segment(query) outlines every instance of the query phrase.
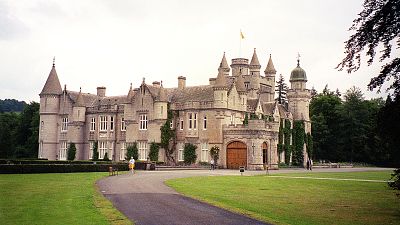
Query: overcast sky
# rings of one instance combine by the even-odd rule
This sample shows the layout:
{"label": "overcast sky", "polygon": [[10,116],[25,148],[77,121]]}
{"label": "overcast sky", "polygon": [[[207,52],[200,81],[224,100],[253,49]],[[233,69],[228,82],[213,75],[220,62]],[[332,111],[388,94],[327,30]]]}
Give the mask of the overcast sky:
{"label": "overcast sky", "polygon": [[[362,0],[278,0],[241,1],[227,0],[178,1],[128,0],[67,0],[63,1],[43,0],[0,0],[0,99],[11,98],[28,101],[38,101],[40,92],[51,69],[53,56],[56,56],[56,69],[62,86],[67,85],[67,89],[78,91],[81,86],[83,92],[96,93],[96,86],[107,86],[107,95],[126,95],[132,82],[134,87],[139,86],[144,76],[148,85],[155,81],[163,81],[164,87],[177,87],[177,76],[186,76],[188,86],[208,84],[208,78],[217,76],[217,69],[224,51],[230,64],[232,58],[241,57],[251,58],[253,49],[256,48],[263,72],[270,53],[276,69],[289,81],[290,72],[296,65],[296,58],[298,51],[301,56],[301,66],[307,73],[309,89],[313,86],[320,92],[327,83],[330,89],[339,88],[342,92],[354,85],[360,87],[367,98],[386,95],[367,92],[366,86],[373,74],[378,74],[380,63],[367,67],[364,62],[361,70],[351,75],[334,69],[344,56],[344,43],[350,34],[347,30],[362,8]],[[245,36],[240,48],[240,28]]]}

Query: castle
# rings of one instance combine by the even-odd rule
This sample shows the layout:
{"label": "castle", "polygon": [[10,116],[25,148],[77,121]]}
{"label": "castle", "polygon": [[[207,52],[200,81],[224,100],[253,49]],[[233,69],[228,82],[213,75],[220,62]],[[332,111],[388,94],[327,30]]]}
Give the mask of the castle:
{"label": "castle", "polygon": [[[306,72],[300,67],[299,60],[290,77],[291,88],[287,92],[288,103],[287,107],[275,102],[275,83],[276,71],[270,54],[263,76],[255,48],[250,62],[245,58],[234,58],[229,67],[224,52],[216,78],[209,78],[209,85],[193,86],[186,86],[186,77],[179,76],[177,88],[166,88],[158,81],[148,84],[144,80],[138,88],[131,87],[125,96],[106,96],[106,87],[97,87],[97,94],[92,94],[62,89],[59,81],[54,62],[46,82],[40,94],[40,116],[39,149],[38,157],[53,160],[66,160],[68,144],[75,143],[77,149],[76,160],[88,160],[92,158],[93,145],[97,140],[100,160],[107,153],[108,157],[115,161],[125,160],[127,146],[136,141],[140,160],[148,159],[150,143],[160,141],[161,133],[160,128],[167,120],[168,110],[174,112],[170,127],[175,130],[175,144],[174,158],[175,162],[183,161],[184,145],[190,143],[196,145],[197,162],[210,162],[210,148],[216,146],[220,149],[218,164],[224,168],[237,168],[244,165],[249,169],[263,169],[266,164],[271,168],[277,168],[279,162],[285,161],[285,153],[278,151],[279,130],[284,126],[283,118],[290,121],[303,120],[306,134],[311,132],[309,113],[310,92],[306,87]],[[165,151],[160,148],[159,161],[166,161]],[[304,145],[303,156],[307,158],[306,146]],[[246,120],[250,114],[252,119]]]}

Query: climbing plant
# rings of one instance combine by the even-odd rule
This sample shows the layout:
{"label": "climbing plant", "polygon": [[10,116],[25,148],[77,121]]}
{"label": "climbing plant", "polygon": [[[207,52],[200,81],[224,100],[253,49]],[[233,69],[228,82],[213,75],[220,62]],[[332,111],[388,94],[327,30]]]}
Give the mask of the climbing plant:
{"label": "climbing plant", "polygon": [[292,156],[292,161],[293,165],[301,166],[303,163],[304,158],[303,151],[305,140],[304,121],[294,121],[293,132],[293,144],[294,146]]}
{"label": "climbing plant", "polygon": [[133,143],[127,147],[126,160],[130,160],[131,156],[132,157],[136,160],[138,159],[138,152],[137,143],[135,142]]}
{"label": "climbing plant", "polygon": [[307,133],[305,137],[306,149],[307,153],[309,158],[312,158],[313,152],[313,139],[311,133]]}
{"label": "climbing plant", "polygon": [[245,117],[243,121],[243,124],[246,125],[248,124],[249,117],[247,112],[246,114],[245,112]]}
{"label": "climbing plant", "polygon": [[196,159],[197,159],[196,150],[197,146],[194,145],[190,143],[186,143],[184,149],[184,162],[187,164],[191,164],[195,163]]}
{"label": "climbing plant", "polygon": [[95,161],[99,159],[98,144],[97,140],[95,143],[94,141],[93,148],[93,153],[92,160]]}
{"label": "climbing plant", "polygon": [[173,154],[175,150],[175,131],[170,125],[173,120],[174,114],[173,116],[173,111],[169,109],[169,104],[168,106],[168,114],[167,119],[163,126],[162,125],[160,129],[161,131],[161,138],[160,147],[164,149],[165,151],[166,156],[167,160],[167,163],[173,163],[175,162]]}
{"label": "climbing plant", "polygon": [[214,145],[210,150],[210,154],[213,159],[214,159],[215,163],[216,163],[219,158],[219,152],[220,150],[218,146]]}
{"label": "climbing plant", "polygon": [[149,157],[151,161],[158,161],[159,151],[159,144],[158,144],[154,142],[152,142],[150,146],[150,148]]}
{"label": "climbing plant", "polygon": [[68,148],[67,159],[70,160],[75,160],[76,154],[76,148],[75,143],[70,143]]}

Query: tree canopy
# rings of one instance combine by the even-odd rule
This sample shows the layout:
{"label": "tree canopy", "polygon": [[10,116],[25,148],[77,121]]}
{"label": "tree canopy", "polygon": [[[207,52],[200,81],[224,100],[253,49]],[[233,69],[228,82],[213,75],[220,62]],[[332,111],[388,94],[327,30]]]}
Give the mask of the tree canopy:
{"label": "tree canopy", "polygon": [[[345,56],[336,68],[340,70],[345,70],[349,73],[355,72],[360,68],[361,62],[361,56],[364,52],[368,58],[367,61],[368,66],[372,64],[376,56],[377,50],[381,53],[379,57],[380,63],[387,59],[391,61],[382,66],[379,74],[372,78],[367,87],[371,90],[378,88],[379,93],[384,82],[390,80],[393,82],[388,89],[393,89],[395,95],[400,94],[400,57],[391,58],[392,46],[395,45],[400,49],[400,0],[364,0],[363,9],[353,23],[349,30],[355,32],[345,43]],[[379,50],[382,45],[383,49]]]}

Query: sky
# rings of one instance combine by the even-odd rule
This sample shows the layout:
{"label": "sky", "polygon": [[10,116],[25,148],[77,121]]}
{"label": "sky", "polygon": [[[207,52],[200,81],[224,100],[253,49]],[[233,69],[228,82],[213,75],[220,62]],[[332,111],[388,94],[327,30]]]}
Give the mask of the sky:
{"label": "sky", "polygon": [[[39,95],[50,72],[54,55],[57,72],[62,86],[67,85],[68,90],[78,91],[82,86],[82,92],[95,94],[97,86],[104,86],[108,89],[106,95],[126,95],[132,82],[134,87],[139,87],[144,77],[147,84],[157,81],[163,81],[163,87],[177,87],[177,76],[185,76],[187,86],[208,84],[209,77],[216,77],[218,66],[225,51],[229,65],[232,58],[242,57],[250,59],[255,47],[264,72],[270,53],[278,75],[282,74],[288,83],[291,70],[296,67],[296,59],[299,52],[301,67],[306,71],[308,80],[307,88],[313,87],[320,92],[327,84],[330,89],[344,92],[352,86],[357,86],[363,91],[366,98],[385,96],[386,93],[367,92],[367,85],[371,77],[379,71],[381,65],[377,61],[371,66],[367,66],[364,59],[360,70],[349,75],[334,68],[344,56],[344,43],[351,34],[348,29],[362,8],[362,0],[281,0],[277,1],[267,0],[204,0],[200,1],[180,0],[141,0],[0,0],[0,99],[13,98],[26,101],[39,101]],[[240,41],[240,29],[246,38]]]}

